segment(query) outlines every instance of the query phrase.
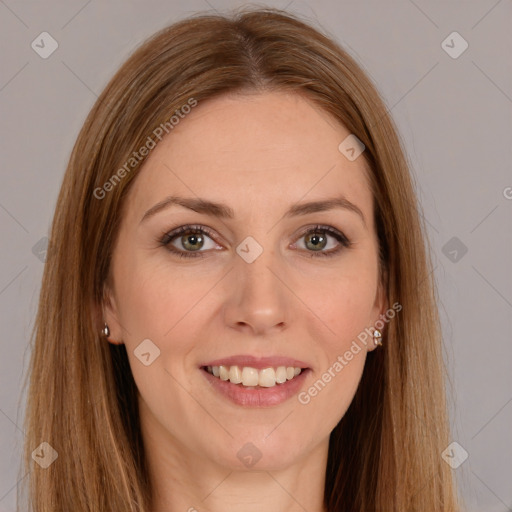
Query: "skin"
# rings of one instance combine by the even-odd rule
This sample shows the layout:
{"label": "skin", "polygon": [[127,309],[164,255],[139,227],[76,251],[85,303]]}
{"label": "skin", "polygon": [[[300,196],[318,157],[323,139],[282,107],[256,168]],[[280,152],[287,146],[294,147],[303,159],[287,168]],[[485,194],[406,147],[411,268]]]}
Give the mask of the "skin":
{"label": "skin", "polygon": [[[322,511],[329,435],[349,407],[362,375],[367,351],[375,348],[371,341],[305,406],[295,396],[277,406],[263,408],[234,405],[209,386],[200,364],[230,355],[249,354],[256,356],[283,355],[306,361],[311,369],[302,389],[306,390],[345,353],[364,328],[373,326],[386,307],[378,270],[378,248],[373,216],[373,201],[362,156],[351,162],[337,148],[349,132],[317,106],[299,95],[277,92],[224,96],[199,104],[152,151],[129,192],[113,256],[104,314],[111,331],[111,343],[125,343],[138,391],[142,432],[154,488],[154,512],[198,510],[221,511]],[[209,227],[216,237],[204,235],[203,258],[181,258],[159,243],[165,233],[189,223]],[[140,222],[145,212],[170,194],[189,197],[199,197],[229,205],[235,211],[235,219],[221,219],[174,205]],[[284,212],[295,203],[326,199],[342,195],[361,210],[364,220],[354,211],[340,208],[284,219]],[[302,231],[317,224],[334,227],[352,242],[347,249],[329,234],[323,252],[341,248],[334,257],[319,257]],[[263,253],[250,265],[236,253],[236,247],[249,235],[263,247]],[[133,353],[144,339],[149,339],[160,349],[160,356],[146,367]],[[253,443],[261,454],[261,459],[249,469],[236,456],[245,443]],[[176,250],[185,252],[190,236],[179,235],[171,241]]]}

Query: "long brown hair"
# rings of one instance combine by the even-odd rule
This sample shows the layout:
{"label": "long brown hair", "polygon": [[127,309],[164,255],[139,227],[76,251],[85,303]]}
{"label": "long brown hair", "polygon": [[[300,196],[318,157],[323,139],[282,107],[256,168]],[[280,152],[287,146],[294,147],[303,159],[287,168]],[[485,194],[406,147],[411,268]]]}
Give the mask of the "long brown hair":
{"label": "long brown hair", "polygon": [[[126,166],[134,152],[155,138],[155,128],[168,124],[170,116],[193,99],[199,103],[222,94],[282,90],[305,95],[340,122],[366,146],[363,157],[368,165],[382,262],[382,276],[389,304],[400,302],[402,311],[386,327],[383,347],[370,353],[354,401],[330,436],[324,506],[329,511],[450,512],[458,509],[451,470],[440,456],[450,441],[445,398],[445,375],[434,281],[426,245],[425,231],[405,155],[396,128],[374,85],[354,60],[332,40],[302,20],[283,11],[268,8],[236,10],[231,16],[197,15],[159,31],[136,50],[113,77],[92,108],[74,146],[57,202],[33,336],[26,420],[25,471],[29,471],[29,504],[33,511],[151,511],[151,492],[140,429],[135,386],[124,345],[114,346],[100,336],[104,285],[109,275],[111,257],[126,194],[144,159]],[[58,452],[58,459],[45,470],[34,463],[31,453],[41,442],[47,442]],[[112,185],[114,174],[121,178]]]}

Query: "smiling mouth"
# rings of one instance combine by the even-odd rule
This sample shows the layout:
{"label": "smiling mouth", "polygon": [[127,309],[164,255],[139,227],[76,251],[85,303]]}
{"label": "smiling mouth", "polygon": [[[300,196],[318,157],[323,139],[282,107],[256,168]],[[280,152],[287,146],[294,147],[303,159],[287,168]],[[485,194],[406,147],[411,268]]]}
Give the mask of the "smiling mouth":
{"label": "smiling mouth", "polygon": [[253,388],[258,387],[267,388],[286,383],[301,374],[304,369],[299,367],[286,366],[272,367],[258,369],[247,366],[241,367],[236,365],[226,366],[222,365],[220,366],[203,366],[202,369],[217,378],[224,381],[228,381],[241,387]]}

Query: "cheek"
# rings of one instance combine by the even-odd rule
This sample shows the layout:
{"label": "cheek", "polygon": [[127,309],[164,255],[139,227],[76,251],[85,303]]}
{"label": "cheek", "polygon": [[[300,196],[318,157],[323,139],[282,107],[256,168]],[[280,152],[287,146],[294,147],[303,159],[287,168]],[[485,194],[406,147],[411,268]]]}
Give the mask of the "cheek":
{"label": "cheek", "polygon": [[318,307],[323,307],[323,314],[327,324],[335,334],[334,338],[328,338],[328,344],[329,352],[344,350],[346,346],[362,332],[370,326],[372,309],[373,309],[375,296],[375,288],[372,284],[362,280],[355,282],[351,282],[344,280],[336,290],[331,291],[328,298],[323,297]]}
{"label": "cheek", "polygon": [[321,293],[310,294],[308,304],[318,315],[329,328],[333,336],[324,337],[325,349],[331,355],[346,350],[353,340],[367,328],[371,326],[375,310],[378,281],[377,263],[375,259],[361,257],[359,261],[353,260],[349,261],[336,273],[332,273],[323,281],[329,284],[324,286]]}
{"label": "cheek", "polygon": [[150,338],[161,339],[171,337],[173,332],[177,330],[182,322],[187,321],[187,316],[211,286],[204,279],[189,272],[182,273],[166,264],[156,263],[148,260],[148,262],[132,261],[120,269],[118,276],[119,317],[132,343],[138,339]]}
{"label": "cheek", "polygon": [[[371,343],[370,330],[377,282],[369,276],[359,278],[343,274],[332,281],[328,292],[324,294],[316,294],[308,305],[317,313],[323,324],[329,328],[330,334],[317,323],[317,327],[326,334],[317,336],[311,331],[312,338],[316,340],[317,347],[321,353],[320,364],[312,380],[297,398],[304,409],[305,423],[309,422],[308,416],[323,418],[325,433],[330,432],[344,415],[353,399],[360,381],[365,363],[368,343]],[[317,420],[311,419],[312,424]]]}

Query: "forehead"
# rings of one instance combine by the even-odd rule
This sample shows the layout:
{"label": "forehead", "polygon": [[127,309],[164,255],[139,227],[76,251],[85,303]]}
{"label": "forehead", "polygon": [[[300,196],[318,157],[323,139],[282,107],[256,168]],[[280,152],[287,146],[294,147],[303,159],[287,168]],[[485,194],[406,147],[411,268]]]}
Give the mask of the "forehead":
{"label": "forehead", "polygon": [[229,204],[241,214],[263,214],[267,210],[286,209],[289,204],[302,200],[313,201],[342,194],[355,203],[369,215],[371,206],[371,195],[368,184],[366,164],[363,156],[351,162],[339,151],[338,146],[351,133],[320,107],[299,95],[281,92],[269,92],[234,96],[223,96],[200,103],[174,127],[151,152],[141,169],[130,192],[130,210],[140,217],[144,211],[168,195],[196,196]]}

